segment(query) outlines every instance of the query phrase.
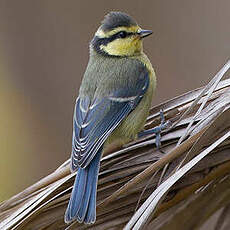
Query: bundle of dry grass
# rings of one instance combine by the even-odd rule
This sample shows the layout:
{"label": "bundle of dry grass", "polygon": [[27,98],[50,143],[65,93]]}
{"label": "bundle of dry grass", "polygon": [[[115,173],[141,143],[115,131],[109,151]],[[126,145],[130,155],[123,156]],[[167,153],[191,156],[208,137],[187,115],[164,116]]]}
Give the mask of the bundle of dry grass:
{"label": "bundle of dry grass", "polygon": [[93,225],[82,225],[75,223],[67,227],[63,222],[63,218],[72,187],[74,175],[70,175],[68,161],[50,175],[0,205],[0,229],[48,230],[71,229],[144,229],[170,230],[177,229],[199,229],[213,214],[222,209],[222,213],[216,224],[216,230],[230,229],[230,207],[230,126],[230,79],[220,81],[230,66],[230,60],[227,63],[206,87],[195,90],[161,104],[151,109],[146,128],[153,127],[159,123],[159,110],[163,109],[167,120],[172,121],[172,126],[162,133],[162,153],[155,149],[154,136],[150,135],[144,139],[140,139],[124,147],[120,150],[109,154],[102,159],[99,178],[97,204],[97,222]]}

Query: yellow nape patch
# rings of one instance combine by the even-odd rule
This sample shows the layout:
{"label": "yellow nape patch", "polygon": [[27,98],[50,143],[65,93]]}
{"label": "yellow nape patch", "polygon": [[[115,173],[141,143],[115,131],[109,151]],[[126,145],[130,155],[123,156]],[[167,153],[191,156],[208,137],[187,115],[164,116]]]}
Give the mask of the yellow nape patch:
{"label": "yellow nape patch", "polygon": [[110,31],[106,32],[99,28],[95,35],[99,37],[100,38],[107,38],[121,31],[124,31],[133,33],[137,32],[140,28],[139,26],[132,26],[130,27],[118,27]]}

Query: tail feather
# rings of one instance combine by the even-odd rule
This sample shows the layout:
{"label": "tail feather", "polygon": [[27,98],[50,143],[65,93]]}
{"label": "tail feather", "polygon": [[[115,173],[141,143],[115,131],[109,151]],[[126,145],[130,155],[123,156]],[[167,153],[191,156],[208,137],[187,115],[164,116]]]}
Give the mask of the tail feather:
{"label": "tail feather", "polygon": [[[78,217],[82,217],[79,220],[79,222],[83,222],[87,213],[87,212],[90,207],[91,203],[89,203],[90,201],[90,197],[93,196],[94,196],[92,192],[92,188],[94,183],[95,173],[97,173],[93,170],[88,170],[87,177],[87,188],[84,194],[83,200],[82,201],[81,206],[78,213]],[[95,169],[94,166],[93,169]]]}
{"label": "tail feather", "polygon": [[98,177],[102,147],[97,153],[90,163],[86,168],[79,168],[76,177],[71,196],[65,215],[65,222],[68,223],[72,222],[73,220],[77,220],[81,223],[82,222],[90,224],[95,222],[96,218],[96,199],[97,185]]}
{"label": "tail feather", "polygon": [[78,174],[75,179],[75,183],[74,185],[72,194],[78,194],[76,195],[71,197],[72,199],[71,204],[70,215],[71,217],[74,213],[78,213],[78,212],[81,206],[79,205],[74,205],[77,204],[81,204],[83,200],[86,189],[87,181],[87,177],[88,171],[86,170],[79,169],[78,172]]}
{"label": "tail feather", "polygon": [[[90,196],[89,206],[88,207],[88,211],[85,221],[87,223],[94,223],[96,220],[96,196]],[[92,183],[92,189],[91,193],[94,194],[96,194],[97,190],[97,184],[98,178],[96,177],[94,177],[94,181]]]}

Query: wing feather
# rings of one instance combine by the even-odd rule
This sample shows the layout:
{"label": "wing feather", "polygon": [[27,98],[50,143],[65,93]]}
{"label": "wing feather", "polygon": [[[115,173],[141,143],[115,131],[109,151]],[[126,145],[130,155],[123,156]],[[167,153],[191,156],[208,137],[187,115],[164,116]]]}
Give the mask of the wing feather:
{"label": "wing feather", "polygon": [[94,98],[94,100],[90,101],[89,97],[78,97],[76,101],[73,123],[73,130],[71,166],[72,171],[76,171],[79,166],[83,168],[87,166],[93,158],[97,152],[104,143],[108,137],[113,131],[128,115],[138,104],[148,88],[149,84],[148,70],[142,72],[142,75],[134,85],[130,86],[127,85],[120,89],[115,90],[106,97],[100,98]]}

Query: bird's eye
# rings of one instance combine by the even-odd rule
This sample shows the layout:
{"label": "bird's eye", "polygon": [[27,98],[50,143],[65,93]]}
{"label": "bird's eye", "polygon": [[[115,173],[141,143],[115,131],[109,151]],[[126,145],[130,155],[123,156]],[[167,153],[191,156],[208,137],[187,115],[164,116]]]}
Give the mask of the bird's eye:
{"label": "bird's eye", "polygon": [[123,31],[122,31],[118,33],[118,37],[121,38],[125,38],[127,36],[127,32]]}

